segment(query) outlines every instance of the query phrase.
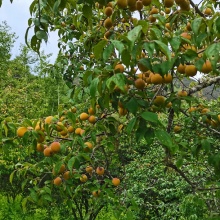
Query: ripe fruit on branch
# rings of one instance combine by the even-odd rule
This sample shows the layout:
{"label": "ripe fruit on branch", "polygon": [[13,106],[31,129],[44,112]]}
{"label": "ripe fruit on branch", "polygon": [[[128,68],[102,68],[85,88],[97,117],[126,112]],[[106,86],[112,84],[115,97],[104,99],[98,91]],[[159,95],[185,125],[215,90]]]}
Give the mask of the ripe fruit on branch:
{"label": "ripe fruit on branch", "polygon": [[62,179],[60,177],[56,177],[53,181],[53,184],[57,186],[60,186],[62,183]]}
{"label": "ripe fruit on branch", "polygon": [[125,69],[123,65],[121,64],[117,64],[114,69],[115,71],[119,71],[119,72],[123,73]]}
{"label": "ripe fruit on branch", "polygon": [[83,122],[83,120],[87,120],[89,117],[90,116],[86,113],[82,113],[80,114],[80,118]]}
{"label": "ripe fruit on branch", "polygon": [[67,129],[69,133],[72,133],[74,130],[73,126],[69,126]]}
{"label": "ripe fruit on branch", "polygon": [[83,144],[85,144],[87,149],[92,149],[93,148],[93,144],[90,142],[86,142]]}
{"label": "ripe fruit on branch", "polygon": [[58,172],[55,172],[55,169],[52,170],[53,175],[55,175],[59,174],[64,173],[65,169],[66,171],[66,166],[63,164],[62,164]]}
{"label": "ripe fruit on branch", "polygon": [[164,6],[168,8],[172,7],[174,3],[174,0],[164,0]]}
{"label": "ripe fruit on branch", "polygon": [[156,73],[154,74],[152,74],[151,77],[151,83],[156,84],[162,84],[163,82],[163,78],[160,74]]}
{"label": "ripe fruit on branch", "polygon": [[105,11],[106,16],[110,17],[111,16],[113,12],[112,7],[107,7],[106,6]]}
{"label": "ripe fruit on branch", "polygon": [[112,179],[112,183],[114,186],[118,186],[120,183],[120,179],[116,178],[114,178]]}
{"label": "ripe fruit on branch", "polygon": [[113,25],[111,18],[107,18],[104,22],[104,26],[106,29],[110,29]]}
{"label": "ripe fruit on branch", "polygon": [[63,136],[66,136],[68,133],[68,129],[66,127],[59,133]]}
{"label": "ripe fruit on branch", "polygon": [[180,97],[184,97],[188,95],[186,91],[185,90],[182,90],[178,91],[177,95]]}
{"label": "ripe fruit on branch", "polygon": [[197,67],[196,69],[195,65],[186,65],[185,69],[185,73],[187,76],[191,76],[192,77],[196,75],[197,73]]}
{"label": "ripe fruit on branch", "polygon": [[119,115],[121,116],[125,116],[127,113],[127,109],[119,107],[118,112],[119,110]]}
{"label": "ripe fruit on branch", "polygon": [[103,175],[105,171],[106,170],[102,167],[97,167],[96,172],[98,175]]}
{"label": "ripe fruit on branch", "polygon": [[86,172],[88,173],[92,173],[93,169],[93,167],[89,166],[86,167]]}
{"label": "ripe fruit on branch", "polygon": [[173,79],[171,74],[169,73],[163,76],[163,82],[167,84],[172,82],[172,78]]}
{"label": "ripe fruit on branch", "polygon": [[58,123],[57,121],[56,129],[58,132],[62,131],[64,127],[63,123],[59,121]]}
{"label": "ripe fruit on branch", "polygon": [[45,157],[49,157],[52,156],[52,151],[50,147],[46,147],[43,152]]}
{"label": "ripe fruit on branch", "polygon": [[149,6],[151,4],[152,0],[142,0],[143,5],[145,6]]}
{"label": "ripe fruit on branch", "polygon": [[81,128],[76,128],[75,130],[75,134],[80,135],[82,130]]}
{"label": "ripe fruit on branch", "polygon": [[181,131],[181,127],[177,125],[175,126],[174,127],[174,131],[175,133],[179,133]]}
{"label": "ripe fruit on branch", "polygon": [[83,174],[82,174],[80,178],[80,181],[84,183],[84,181],[85,183],[88,179],[87,175]]}
{"label": "ripe fruit on branch", "polygon": [[49,116],[45,118],[45,124],[51,124],[54,117],[53,116]]}
{"label": "ripe fruit on branch", "polygon": [[37,143],[36,151],[37,150],[39,152],[43,152],[44,150],[44,145],[41,143]]}
{"label": "ripe fruit on branch", "polygon": [[178,68],[177,66],[177,71],[182,74],[186,73],[185,72],[186,64],[182,65],[183,64],[179,64]]}
{"label": "ripe fruit on branch", "polygon": [[90,115],[92,116],[89,116],[88,121],[92,124],[94,124],[96,121],[96,117],[94,115]]}
{"label": "ripe fruit on branch", "polygon": [[17,136],[19,137],[23,137],[24,135],[28,130],[26,127],[19,127],[17,130]]}
{"label": "ripe fruit on branch", "polygon": [[63,178],[66,180],[70,179],[70,171],[67,171],[63,174]]}
{"label": "ripe fruit on branch", "polygon": [[145,88],[145,81],[143,79],[139,78],[135,80],[134,84],[137,89],[141,90]]}
{"label": "ripe fruit on branch", "polygon": [[191,35],[186,32],[183,32],[181,35],[182,37],[187,39],[190,40],[191,40]]}
{"label": "ripe fruit on branch", "polygon": [[94,197],[98,197],[100,195],[101,191],[99,190],[95,190],[97,191],[93,191],[92,194]]}
{"label": "ripe fruit on branch", "polygon": [[156,97],[153,102],[156,106],[163,106],[165,103],[166,98],[163,96],[156,96]]}
{"label": "ripe fruit on branch", "polygon": [[139,12],[140,11],[143,9],[143,4],[141,0],[138,0],[136,3],[136,8]]}
{"label": "ripe fruit on branch", "polygon": [[117,0],[117,4],[120,9],[125,9],[128,5],[128,4],[127,0]]}
{"label": "ripe fruit on branch", "polygon": [[136,0],[127,0],[128,7],[129,6],[134,6],[136,4]]}
{"label": "ripe fruit on branch", "polygon": [[150,12],[150,15],[154,14],[158,14],[159,12],[159,10],[157,8],[153,7],[152,8]]}
{"label": "ripe fruit on branch", "polygon": [[205,60],[207,61],[203,64],[201,71],[201,72],[205,73],[208,73],[212,71],[212,66],[210,61],[209,60]]}
{"label": "ripe fruit on branch", "polygon": [[51,143],[50,147],[52,151],[52,152],[56,153],[60,151],[61,147],[59,142],[54,142],[52,143]]}
{"label": "ripe fruit on branch", "polygon": [[88,113],[91,115],[94,115],[95,114],[95,110],[91,107],[88,109]]}

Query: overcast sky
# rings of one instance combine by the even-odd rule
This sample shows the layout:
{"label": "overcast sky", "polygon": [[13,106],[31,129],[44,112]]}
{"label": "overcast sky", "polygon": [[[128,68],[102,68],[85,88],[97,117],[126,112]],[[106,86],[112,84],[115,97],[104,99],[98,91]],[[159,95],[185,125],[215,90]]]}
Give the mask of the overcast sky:
{"label": "overcast sky", "polygon": [[[24,38],[26,30],[28,26],[27,22],[30,17],[29,11],[29,7],[32,0],[13,0],[13,2],[11,5],[10,0],[3,0],[3,3],[1,8],[0,9],[0,23],[5,20],[10,27],[11,27],[13,32],[15,32],[18,37],[19,37],[14,46],[13,51],[12,49],[13,56],[15,56],[19,54],[19,47],[20,43],[26,44],[25,43]],[[52,53],[53,55],[51,59],[52,63],[56,58],[56,56],[58,52],[57,39],[58,39],[56,33],[51,33],[47,45],[45,45],[45,43],[43,48],[46,54]],[[198,3],[201,1],[199,0],[194,0],[194,3]]]}

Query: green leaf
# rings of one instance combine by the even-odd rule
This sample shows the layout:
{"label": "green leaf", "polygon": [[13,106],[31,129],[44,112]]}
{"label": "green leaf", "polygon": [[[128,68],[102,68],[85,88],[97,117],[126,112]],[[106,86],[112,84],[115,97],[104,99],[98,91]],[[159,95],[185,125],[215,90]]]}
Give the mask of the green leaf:
{"label": "green leaf", "polygon": [[148,58],[142,58],[138,60],[138,63],[142,64],[143,66],[148,68],[148,69],[152,70],[151,60]]}
{"label": "green leaf", "polygon": [[114,47],[119,51],[120,55],[125,48],[124,44],[120,41],[115,40],[111,40],[111,41],[114,46]]}
{"label": "green leaf", "polygon": [[198,35],[200,27],[203,21],[203,19],[201,16],[200,18],[196,18],[192,21],[191,26],[192,30],[196,36],[197,35]]}
{"label": "green leaf", "polygon": [[142,29],[142,27],[143,26],[139,25],[137,26],[130,31],[128,33],[128,39],[132,42],[134,43],[138,38]]}
{"label": "green leaf", "polygon": [[10,175],[9,180],[9,181],[12,185],[13,178],[16,171],[15,169]]}
{"label": "green leaf", "polygon": [[132,97],[126,104],[125,106],[127,110],[128,108],[128,111],[134,114],[135,115],[138,109],[138,103],[136,99]]}
{"label": "green leaf", "polygon": [[134,127],[137,120],[137,118],[132,118],[129,122],[126,127],[126,130],[125,130],[128,134],[132,134],[131,133]]}
{"label": "green leaf", "polygon": [[110,88],[112,83],[113,83],[123,91],[125,90],[124,85],[125,87],[125,81],[126,79],[124,75],[120,73],[116,74],[109,78],[106,82],[107,87]]}
{"label": "green leaf", "polygon": [[44,199],[48,201],[52,202],[53,200],[51,196],[52,195],[47,194],[43,194],[42,197]]}
{"label": "green leaf", "polygon": [[126,48],[125,50],[123,50],[121,55],[122,63],[126,65],[126,67],[128,67],[130,63],[131,57],[129,52]]}
{"label": "green leaf", "polygon": [[154,53],[155,47],[155,43],[154,42],[150,42],[148,43],[144,43],[143,45],[143,49],[145,49],[148,53],[150,58],[152,58]]}
{"label": "green leaf", "polygon": [[149,22],[145,20],[140,20],[137,22],[139,23],[137,24],[142,26],[142,30],[144,34],[146,34],[148,30],[149,24]]}
{"label": "green leaf", "polygon": [[111,55],[114,49],[114,48],[113,44],[111,44],[107,45],[108,46],[104,49],[103,53],[103,57],[104,61],[108,60],[108,59]]}
{"label": "green leaf", "polygon": [[67,167],[68,165],[68,168],[70,171],[71,172],[73,168],[74,164],[76,160],[75,156],[74,158],[73,156],[68,162]]}
{"label": "green leaf", "polygon": [[82,9],[83,15],[88,19],[90,19],[91,18],[93,14],[92,11],[92,7],[90,7],[90,6],[85,4]]}
{"label": "green leaf", "polygon": [[171,60],[171,54],[169,49],[167,45],[160,41],[156,40],[153,41],[158,45],[161,50],[166,56],[169,61]]}
{"label": "green leaf", "polygon": [[108,42],[105,40],[100,41],[98,44],[97,43],[94,47],[94,54],[96,59],[100,59],[102,57],[103,53],[103,49],[106,45]]}
{"label": "green leaf", "polygon": [[158,122],[158,117],[156,113],[150,112],[143,112],[140,116],[147,121],[153,122],[156,123]]}
{"label": "green leaf", "polygon": [[57,0],[57,2],[56,0],[53,6],[53,12],[56,13],[59,11],[59,7],[61,2],[61,0]]}
{"label": "green leaf", "polygon": [[216,28],[216,29],[218,32],[219,34],[220,32],[220,17],[218,17],[215,22]]}
{"label": "green leaf", "polygon": [[55,165],[54,170],[55,174],[58,174],[63,163],[62,161],[58,161]]}
{"label": "green leaf", "polygon": [[177,51],[179,48],[181,44],[181,40],[180,37],[174,37],[169,40],[171,41],[169,41],[171,46],[174,51]]}
{"label": "green leaf", "polygon": [[36,32],[36,36],[38,39],[47,41],[48,40],[48,36],[46,32],[42,30]]}
{"label": "green leaf", "polygon": [[90,94],[92,98],[95,98],[96,94],[99,81],[99,78],[97,77],[93,79],[90,85]]}
{"label": "green leaf", "polygon": [[173,153],[174,153],[176,149],[176,146],[173,144],[172,139],[168,132],[167,132],[164,130],[156,130],[155,133],[155,135],[159,142],[163,145],[167,147],[168,147],[168,148],[172,154]]}

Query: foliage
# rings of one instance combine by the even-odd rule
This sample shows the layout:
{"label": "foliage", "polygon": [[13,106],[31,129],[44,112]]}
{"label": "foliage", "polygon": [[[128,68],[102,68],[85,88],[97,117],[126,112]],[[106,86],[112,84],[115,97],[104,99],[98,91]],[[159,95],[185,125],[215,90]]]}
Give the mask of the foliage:
{"label": "foliage", "polygon": [[[57,73],[61,72],[69,89],[69,102],[59,110],[61,114],[37,120],[23,120],[19,125],[12,123],[9,129],[10,135],[3,129],[3,146],[22,146],[29,154],[29,158],[22,158],[10,176],[11,184],[17,178],[22,180],[23,189],[30,188],[30,194],[23,199],[42,206],[52,203],[56,206],[61,203],[68,207],[73,219],[95,219],[103,215],[104,208],[116,210],[112,215],[117,219],[175,219],[206,219],[218,216],[220,166],[219,140],[220,128],[219,99],[210,102],[193,95],[211,85],[218,86],[220,79],[219,8],[220,2],[204,0],[197,6],[190,0],[174,1],[168,10],[165,1],[153,0],[148,4],[144,0],[133,3],[121,0],[111,2],[107,0],[91,1],[63,0],[65,1],[33,1],[30,7],[30,12],[33,17],[29,19],[26,40],[30,28],[34,26],[34,34],[31,39],[30,45],[38,54],[42,40],[47,41],[49,30],[58,30],[60,54],[55,65],[50,68]],[[189,85],[184,84],[185,79],[197,76],[197,72],[203,72],[202,79]],[[114,178],[120,179],[121,183],[114,184]],[[89,165],[93,170],[86,170]],[[106,7],[111,13],[106,13]],[[67,179],[65,172],[69,172]]]}

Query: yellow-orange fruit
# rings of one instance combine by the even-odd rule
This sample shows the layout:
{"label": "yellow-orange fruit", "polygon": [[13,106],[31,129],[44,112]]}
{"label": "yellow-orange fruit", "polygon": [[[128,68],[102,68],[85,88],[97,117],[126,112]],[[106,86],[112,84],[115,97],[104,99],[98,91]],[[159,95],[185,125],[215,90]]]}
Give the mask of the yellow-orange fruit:
{"label": "yellow-orange fruit", "polygon": [[37,131],[40,130],[44,131],[43,123],[39,122],[38,121],[35,127],[36,132]]}
{"label": "yellow-orange fruit", "polygon": [[134,6],[136,4],[136,0],[127,0],[128,7],[129,6]]}
{"label": "yellow-orange fruit", "polygon": [[180,97],[184,97],[188,95],[186,91],[185,90],[182,90],[178,91],[177,95]]}
{"label": "yellow-orange fruit", "polygon": [[171,10],[170,8],[165,8],[165,12],[166,14],[170,14]]}
{"label": "yellow-orange fruit", "polygon": [[71,110],[71,112],[76,113],[76,109],[77,111],[76,107],[72,107]]}
{"label": "yellow-orange fruit", "polygon": [[51,124],[54,117],[53,116],[49,116],[45,118],[45,124]]}
{"label": "yellow-orange fruit", "polygon": [[64,127],[64,124],[61,122],[57,122],[56,129],[58,132],[62,131]]}
{"label": "yellow-orange fruit", "polygon": [[181,131],[181,127],[177,125],[175,126],[174,127],[174,131],[175,133],[179,133]]}
{"label": "yellow-orange fruit", "polygon": [[93,144],[90,142],[85,142],[84,144],[88,147],[86,148],[92,149],[93,148]]}
{"label": "yellow-orange fruit", "polygon": [[102,167],[97,167],[96,172],[98,175],[103,175],[105,171],[106,170]]}
{"label": "yellow-orange fruit", "polygon": [[37,142],[40,143],[44,142],[45,138],[45,134],[43,133],[38,133],[38,135]]}
{"label": "yellow-orange fruit", "polygon": [[80,128],[76,128],[75,130],[75,134],[79,135],[82,129]]}
{"label": "yellow-orange fruit", "polygon": [[60,186],[62,183],[62,179],[60,177],[56,177],[53,181],[53,184],[57,186]]}
{"label": "yellow-orange fruit", "polygon": [[211,15],[212,13],[212,9],[211,8],[207,8],[202,12],[206,15]]}
{"label": "yellow-orange fruit", "polygon": [[[65,116],[61,116],[59,119],[60,123],[61,122],[65,119]],[[67,114],[66,110],[64,114]]]}
{"label": "yellow-orange fruit", "polygon": [[88,112],[90,115],[94,115],[95,113],[94,109],[91,107],[88,109]]}
{"label": "yellow-orange fruit", "polygon": [[174,3],[174,0],[164,0],[164,6],[168,8],[172,7]]}
{"label": "yellow-orange fruit", "polygon": [[181,35],[182,37],[187,39],[190,40],[191,40],[191,35],[186,32],[183,32]]}
{"label": "yellow-orange fruit", "polygon": [[185,72],[186,64],[182,65],[183,64],[179,64],[178,68],[177,66],[177,71],[182,74],[186,73]]}
{"label": "yellow-orange fruit", "polygon": [[196,111],[198,109],[195,107],[190,107],[188,111],[190,113]]}
{"label": "yellow-orange fruit", "polygon": [[170,23],[166,23],[165,26],[168,30],[172,30],[171,29]]}
{"label": "yellow-orange fruit", "polygon": [[151,4],[152,0],[142,0],[143,5],[145,6],[149,6]]}
{"label": "yellow-orange fruit", "polygon": [[87,120],[89,117],[90,116],[86,113],[82,113],[80,114],[80,118],[83,122],[83,120]]}
{"label": "yellow-orange fruit", "polygon": [[172,102],[168,102],[170,103],[167,103],[166,107],[169,108],[172,106]]}
{"label": "yellow-orange fruit", "polygon": [[141,0],[138,0],[136,3],[136,7],[138,11],[141,11],[143,8],[143,4]]}
{"label": "yellow-orange fruit", "polygon": [[72,133],[74,130],[73,126],[69,126],[67,129],[69,133]]}
{"label": "yellow-orange fruit", "polygon": [[85,183],[88,179],[87,175],[83,174],[82,174],[80,178],[80,181],[84,183],[84,181]]}
{"label": "yellow-orange fruit", "polygon": [[28,130],[26,127],[19,127],[17,130],[17,136],[19,137],[23,137],[24,135]]}
{"label": "yellow-orange fruit", "polygon": [[92,116],[89,116],[88,121],[92,124],[94,124],[96,121],[96,117],[94,115],[90,115]]}
{"label": "yellow-orange fruit", "polygon": [[209,60],[205,60],[207,61],[203,64],[201,71],[201,72],[205,73],[208,73],[212,71],[212,66],[210,61]]}
{"label": "yellow-orange fruit", "polygon": [[139,78],[135,80],[134,84],[136,88],[141,90],[145,88],[145,81],[143,79]]}
{"label": "yellow-orange fruit", "polygon": [[156,96],[153,102],[156,106],[160,106],[164,105],[166,98],[163,96]]}
{"label": "yellow-orange fruit", "polygon": [[187,76],[191,76],[192,77],[196,75],[197,73],[197,67],[196,69],[195,65],[186,65],[185,69],[185,73]]}
{"label": "yellow-orange fruit", "polygon": [[113,12],[112,7],[106,7],[105,10],[105,15],[109,17],[111,16]]}
{"label": "yellow-orange fruit", "polygon": [[171,83],[173,78],[172,79],[172,75],[169,73],[165,75],[164,74],[163,81],[165,83]]}
{"label": "yellow-orange fruit", "polygon": [[118,178],[114,178],[112,179],[112,183],[114,186],[118,186],[120,183],[120,179]]}
{"label": "yellow-orange fruit", "polygon": [[81,129],[80,133],[81,137],[85,132],[85,130]]}
{"label": "yellow-orange fruit", "polygon": [[68,133],[68,129],[66,127],[59,133],[63,136],[66,136]]}
{"label": "yellow-orange fruit", "polygon": [[120,9],[125,9],[128,5],[127,0],[117,0],[117,4]]}
{"label": "yellow-orange fruit", "polygon": [[39,152],[43,152],[44,150],[44,145],[41,143],[37,143],[36,151],[37,150]]}
{"label": "yellow-orange fruit", "polygon": [[101,191],[99,190],[95,190],[97,191],[93,191],[92,194],[94,197],[98,197],[100,195]]}
{"label": "yellow-orange fruit", "polygon": [[104,26],[106,29],[110,29],[113,25],[111,18],[107,18],[104,22]]}
{"label": "yellow-orange fruit", "polygon": [[163,83],[163,79],[161,75],[157,73],[156,73],[152,75],[151,78],[151,83],[156,84],[162,84]]}
{"label": "yellow-orange fruit", "polygon": [[62,164],[58,172],[55,172],[54,168],[52,171],[53,175],[61,174],[65,172],[66,168],[65,164]]}
{"label": "yellow-orange fruit", "polygon": [[159,12],[159,10],[157,8],[153,7],[152,8],[150,12],[150,15],[154,14],[158,14]]}
{"label": "yellow-orange fruit", "polygon": [[127,109],[119,107],[118,112],[119,110],[119,115],[121,116],[125,116],[127,113]]}
{"label": "yellow-orange fruit", "polygon": [[51,143],[50,147],[52,151],[52,152],[56,153],[60,151],[61,147],[60,143],[55,141],[56,142]]}
{"label": "yellow-orange fruit", "polygon": [[220,122],[220,113],[217,117],[219,122]]}
{"label": "yellow-orange fruit", "polygon": [[156,17],[155,17],[151,15],[150,15],[148,19],[149,19],[150,22],[154,23],[156,21]]}
{"label": "yellow-orange fruit", "polygon": [[63,175],[63,179],[67,180],[70,179],[70,171],[66,171]]}
{"label": "yellow-orange fruit", "polygon": [[92,173],[93,169],[93,167],[89,166],[86,167],[86,172],[88,173]]}
{"label": "yellow-orange fruit", "polygon": [[49,157],[52,156],[52,151],[50,147],[46,147],[43,152],[45,157]]}
{"label": "yellow-orange fruit", "polygon": [[205,114],[211,111],[207,108],[205,108],[201,110],[201,114]]}
{"label": "yellow-orange fruit", "polygon": [[121,64],[117,64],[114,69],[116,71],[120,71],[122,74],[124,71],[124,66]]}
{"label": "yellow-orange fruit", "polygon": [[189,23],[188,21],[186,28],[189,32],[190,31],[192,30],[191,25],[190,21]]}

